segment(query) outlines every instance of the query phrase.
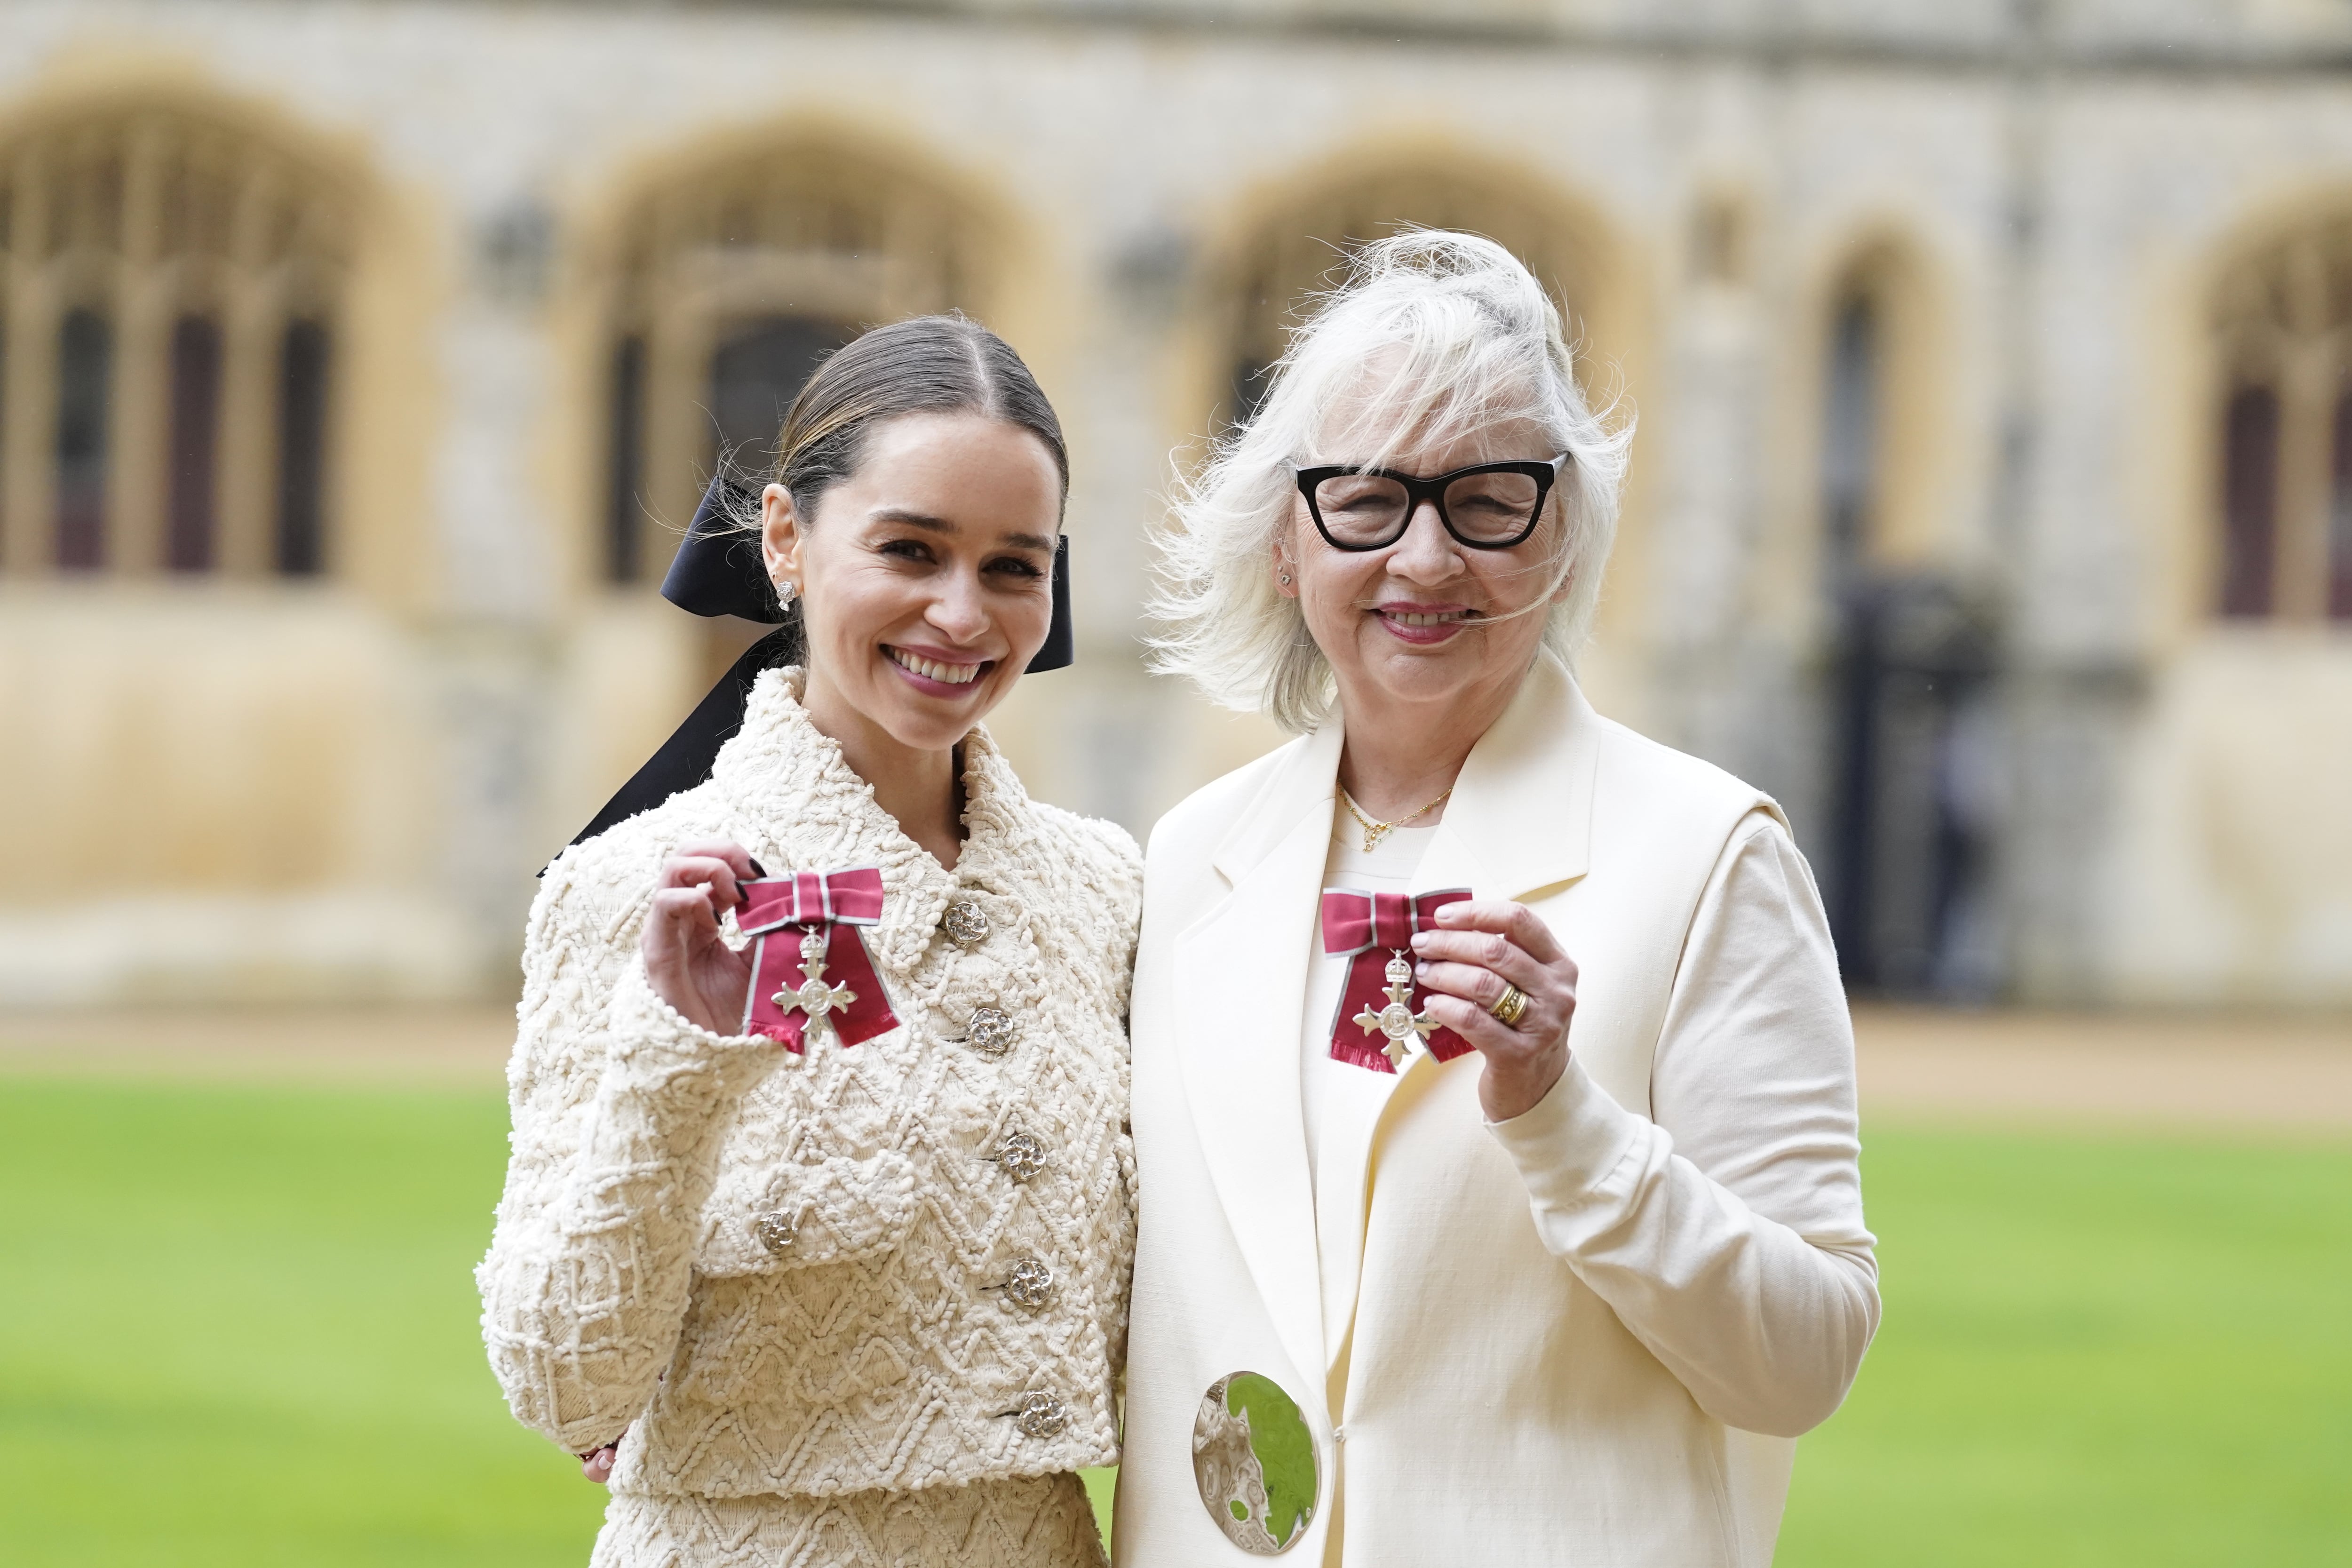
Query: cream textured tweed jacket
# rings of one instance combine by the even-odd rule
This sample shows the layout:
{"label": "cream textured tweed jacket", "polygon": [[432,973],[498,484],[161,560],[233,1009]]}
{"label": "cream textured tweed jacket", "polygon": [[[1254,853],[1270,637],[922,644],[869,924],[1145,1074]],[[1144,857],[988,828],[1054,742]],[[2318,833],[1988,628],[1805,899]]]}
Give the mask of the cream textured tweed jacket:
{"label": "cream textured tweed jacket", "polygon": [[[1117,1459],[1114,1384],[1121,1370],[1135,1221],[1124,1012],[1140,899],[1140,854],[1123,830],[1031,801],[982,730],[964,742],[967,840],[952,873],[905,837],[796,702],[797,670],[764,674],[709,781],[568,851],[548,870],[527,931],[520,1037],[509,1071],[513,1152],[490,1250],[478,1270],[488,1354],[516,1416],[574,1453],[625,1436],[612,1483],[616,1493],[824,1496],[1063,1472]],[[902,1026],[853,1047],[827,1039],[803,1061],[761,1037],[721,1037],[697,1029],[655,996],[636,948],[663,858],[694,838],[740,841],[771,874],[878,865],[886,889],[881,921],[862,933]],[[1012,1016],[1011,1048],[988,1055],[967,1034],[983,1006]],[[1051,1271],[1045,1290],[1001,1289],[1020,1264]]]}

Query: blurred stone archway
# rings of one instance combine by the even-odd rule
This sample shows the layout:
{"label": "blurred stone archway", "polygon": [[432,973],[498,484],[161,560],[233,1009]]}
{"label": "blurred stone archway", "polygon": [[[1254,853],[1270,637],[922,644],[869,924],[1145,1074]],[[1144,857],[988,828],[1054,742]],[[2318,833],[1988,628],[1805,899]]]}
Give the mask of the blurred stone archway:
{"label": "blurred stone archway", "polygon": [[1504,245],[1528,265],[1559,306],[1588,392],[1607,400],[1606,380],[1624,350],[1617,247],[1598,212],[1539,175],[1481,153],[1454,147],[1404,145],[1356,150],[1286,180],[1257,197],[1212,277],[1212,321],[1221,353],[1223,378],[1217,401],[1221,424],[1245,416],[1262,395],[1265,370],[1280,355],[1287,331],[1317,292],[1337,285],[1355,247],[1412,226],[1475,232]]}

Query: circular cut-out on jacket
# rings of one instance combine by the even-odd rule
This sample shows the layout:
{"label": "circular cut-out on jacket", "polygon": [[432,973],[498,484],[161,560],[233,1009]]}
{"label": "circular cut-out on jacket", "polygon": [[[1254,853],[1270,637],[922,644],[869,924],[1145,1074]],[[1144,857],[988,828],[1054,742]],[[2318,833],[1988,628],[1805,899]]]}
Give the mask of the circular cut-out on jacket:
{"label": "circular cut-out on jacket", "polygon": [[1247,1552],[1269,1556],[1283,1552],[1304,1536],[1318,1499],[1319,1471],[1315,1441],[1297,1403],[1271,1378],[1251,1372],[1236,1372],[1218,1380],[1207,1389],[1196,1419],[1192,1447],[1196,1479],[1202,1502],[1226,1537]]}

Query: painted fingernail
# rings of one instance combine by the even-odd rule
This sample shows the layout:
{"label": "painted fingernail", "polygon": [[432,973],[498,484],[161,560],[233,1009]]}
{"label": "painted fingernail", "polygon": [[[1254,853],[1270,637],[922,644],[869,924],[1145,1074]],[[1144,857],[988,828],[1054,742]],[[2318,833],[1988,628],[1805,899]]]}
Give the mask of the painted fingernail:
{"label": "painted fingernail", "polygon": [[748,862],[755,878],[764,879],[769,876],[761,865],[757,859],[747,856]]}

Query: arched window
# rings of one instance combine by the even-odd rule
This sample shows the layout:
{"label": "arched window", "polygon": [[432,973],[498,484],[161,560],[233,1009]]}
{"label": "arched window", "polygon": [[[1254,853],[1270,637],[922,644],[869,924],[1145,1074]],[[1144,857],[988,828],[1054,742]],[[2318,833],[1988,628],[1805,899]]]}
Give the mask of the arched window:
{"label": "arched window", "polygon": [[1822,493],[1825,552],[1833,579],[1843,579],[1861,570],[1873,542],[1880,474],[1881,403],[1884,392],[1882,309],[1872,289],[1852,285],[1840,291],[1832,314],[1823,392]]}
{"label": "arched window", "polygon": [[1860,246],[1830,278],[1821,328],[1819,488],[1824,574],[1832,585],[1874,572],[1935,570],[1949,557],[1948,437],[1938,300],[1926,252],[1906,237],[1883,237]]}
{"label": "arched window", "polygon": [[722,454],[755,471],[769,463],[783,412],[820,358],[868,325],[917,313],[975,306],[976,222],[936,184],[871,158],[797,142],[761,148],[664,183],[625,216],[607,367],[602,571],[607,581],[625,584],[658,576],[667,559],[655,519],[676,527],[691,512],[701,486]]}
{"label": "arched window", "polygon": [[123,109],[57,119],[0,148],[0,567],[11,572],[317,574],[327,563],[328,419],[337,309],[347,253],[345,208],[327,182],[250,134],[175,110]]}
{"label": "arched window", "polygon": [[2352,216],[2310,226],[2244,260],[2225,278],[2218,292],[2214,320],[2223,378],[2216,417],[2219,447],[2214,604],[2225,618],[2352,621]]}
{"label": "arched window", "polygon": [[1241,259],[1234,293],[1238,304],[1226,407],[1228,419],[1244,418],[1264,395],[1266,371],[1282,351],[1286,330],[1307,294],[1336,282],[1347,251],[1409,226],[1465,230],[1494,238],[1516,254],[1551,291],[1563,310],[1571,343],[1578,342],[1593,267],[1583,242],[1550,202],[1475,170],[1434,165],[1402,169],[1346,181],[1282,210]]}
{"label": "arched window", "polygon": [[1898,995],[1983,998],[1996,980],[1981,931],[1993,826],[1982,782],[1991,770],[1990,709],[1999,631],[1987,607],[1954,578],[1939,547],[1921,432],[1935,425],[1922,406],[1928,305],[1916,251],[1892,242],[1866,247],[1832,278],[1822,321],[1819,474],[1824,593],[1831,635],[1823,673],[1829,747],[1825,822],[1807,848],[1814,856],[1843,973],[1851,987]]}

